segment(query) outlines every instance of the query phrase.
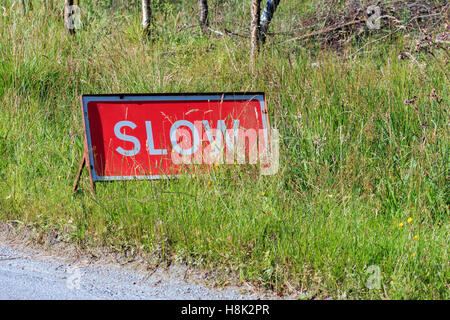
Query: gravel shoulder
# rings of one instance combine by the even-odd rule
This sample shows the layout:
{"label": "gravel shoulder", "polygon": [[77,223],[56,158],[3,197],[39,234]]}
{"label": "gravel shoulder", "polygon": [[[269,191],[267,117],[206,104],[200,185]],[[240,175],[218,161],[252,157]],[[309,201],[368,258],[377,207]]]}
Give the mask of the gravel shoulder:
{"label": "gravel shoulder", "polygon": [[158,268],[156,271],[148,272],[137,271],[118,266],[100,264],[84,259],[76,259],[58,256],[49,256],[47,252],[25,248],[15,248],[0,242],[0,299],[193,299],[197,300],[206,299],[261,299],[265,296],[253,294],[242,294],[243,288],[233,287],[228,287],[224,289],[209,288],[201,284],[186,280],[186,274],[189,270],[180,266],[174,266],[167,269]]}

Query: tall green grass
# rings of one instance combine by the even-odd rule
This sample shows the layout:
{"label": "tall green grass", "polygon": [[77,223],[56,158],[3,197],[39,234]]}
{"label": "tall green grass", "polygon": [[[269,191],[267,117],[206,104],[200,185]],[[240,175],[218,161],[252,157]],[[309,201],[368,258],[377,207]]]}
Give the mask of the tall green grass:
{"label": "tall green grass", "polygon": [[[400,34],[368,46],[355,55],[358,43],[339,53],[306,44],[269,42],[258,57],[255,75],[250,72],[247,40],[238,38],[202,37],[199,28],[182,28],[196,23],[192,3],[182,11],[179,4],[158,7],[154,14],[153,41],[141,41],[139,16],[137,8],[111,13],[88,2],[83,17],[84,26],[71,38],[63,29],[61,19],[56,12],[48,16],[39,5],[26,17],[9,0],[0,19],[0,220],[14,220],[34,225],[41,230],[58,230],[68,240],[87,246],[110,246],[120,251],[149,252],[160,262],[178,261],[202,268],[216,269],[225,278],[231,273],[238,276],[238,282],[249,282],[281,292],[302,291],[301,297],[408,299],[449,299],[449,141],[449,90],[443,51],[417,57],[424,68],[409,60],[398,60],[397,55],[410,40]],[[274,176],[262,177],[251,167],[215,168],[215,174],[193,178],[189,176],[169,181],[98,183],[96,198],[90,196],[86,175],[82,182],[80,194],[72,195],[71,187],[82,152],[82,125],[78,95],[92,93],[247,91],[266,91],[271,124],[281,132],[281,170]],[[223,22],[247,28],[247,3],[234,1],[232,7],[212,3]],[[381,273],[381,289],[368,289],[370,265],[379,266]],[[292,10],[280,9],[277,19],[288,21]],[[440,103],[428,97],[434,88],[441,99]],[[403,103],[415,95],[417,99],[413,105]]]}

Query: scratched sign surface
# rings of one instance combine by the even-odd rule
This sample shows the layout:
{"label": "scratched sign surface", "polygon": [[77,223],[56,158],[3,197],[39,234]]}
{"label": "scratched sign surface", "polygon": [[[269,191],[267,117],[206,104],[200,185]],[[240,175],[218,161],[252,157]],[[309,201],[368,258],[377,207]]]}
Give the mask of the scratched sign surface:
{"label": "scratched sign surface", "polygon": [[[223,158],[214,158],[217,163],[236,163],[234,159],[227,158],[227,149],[233,149],[234,138],[238,136],[238,131],[248,132],[250,128],[256,132],[264,132],[257,137],[267,140],[268,121],[264,93],[243,94],[231,93],[227,94],[184,94],[160,95],[82,95],[82,105],[84,117],[85,133],[93,181],[133,179],[155,179],[182,174],[186,164],[212,165],[210,159],[206,155],[219,145],[223,148]],[[249,153],[249,145],[245,150]]]}

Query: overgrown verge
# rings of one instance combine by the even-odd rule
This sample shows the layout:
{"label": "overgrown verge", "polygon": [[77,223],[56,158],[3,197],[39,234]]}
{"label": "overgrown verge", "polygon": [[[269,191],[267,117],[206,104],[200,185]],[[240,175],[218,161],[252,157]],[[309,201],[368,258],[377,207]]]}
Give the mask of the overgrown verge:
{"label": "overgrown verge", "polygon": [[[237,280],[269,288],[279,293],[302,292],[299,298],[449,298],[449,196],[448,181],[449,137],[448,50],[446,22],[442,21],[426,34],[400,31],[394,35],[357,44],[350,42],[337,53],[329,49],[318,51],[308,44],[269,42],[259,55],[254,75],[250,73],[247,41],[238,37],[202,37],[200,30],[179,27],[193,24],[191,12],[172,6],[156,17],[153,41],[142,43],[139,17],[129,12],[107,19],[98,11],[91,11],[85,25],[74,37],[68,38],[58,17],[24,16],[17,9],[9,9],[0,18],[0,214],[2,220],[35,225],[44,230],[58,230],[69,241],[88,247],[103,246],[119,250],[151,253],[160,262],[182,261],[194,266],[214,268],[223,274],[238,274]],[[88,192],[72,195],[71,186],[82,149],[82,127],[78,96],[84,93],[141,92],[237,91],[262,90],[267,93],[271,124],[281,130],[281,169],[274,177],[260,177],[250,168],[220,167],[210,176],[188,176],[171,181],[100,183],[95,199]],[[236,13],[242,2],[234,2],[222,19],[234,19],[236,25],[247,26],[246,16]],[[289,11],[279,8],[278,19],[290,19]],[[292,1],[288,6],[302,6],[302,1]]]}

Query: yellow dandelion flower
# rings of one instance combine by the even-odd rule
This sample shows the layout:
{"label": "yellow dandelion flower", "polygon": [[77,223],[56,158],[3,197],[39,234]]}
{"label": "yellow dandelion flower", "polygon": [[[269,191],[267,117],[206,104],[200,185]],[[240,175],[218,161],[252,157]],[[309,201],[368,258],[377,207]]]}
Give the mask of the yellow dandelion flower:
{"label": "yellow dandelion flower", "polygon": [[265,192],[263,192],[262,191],[261,196],[265,196]]}
{"label": "yellow dandelion flower", "polygon": [[415,257],[415,253],[412,253],[411,257]]}
{"label": "yellow dandelion flower", "polygon": [[416,240],[420,237],[417,235],[416,235],[412,238],[415,240]]}
{"label": "yellow dandelion flower", "polygon": [[399,227],[403,227],[404,224],[403,223],[399,223],[398,225]]}
{"label": "yellow dandelion flower", "polygon": [[211,181],[208,181],[207,184],[210,185],[211,185]]}
{"label": "yellow dandelion flower", "polygon": [[411,223],[413,220],[410,216],[407,220],[408,223]]}
{"label": "yellow dandelion flower", "polygon": [[215,167],[219,167],[219,164],[217,163],[215,163]]}

